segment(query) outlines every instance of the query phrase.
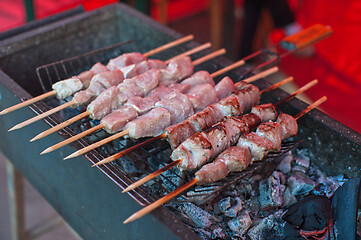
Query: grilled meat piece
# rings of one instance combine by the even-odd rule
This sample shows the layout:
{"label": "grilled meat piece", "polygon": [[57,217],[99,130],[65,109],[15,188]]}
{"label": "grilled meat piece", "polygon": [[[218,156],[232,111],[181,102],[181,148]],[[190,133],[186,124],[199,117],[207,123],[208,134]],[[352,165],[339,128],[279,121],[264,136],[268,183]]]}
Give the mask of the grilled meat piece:
{"label": "grilled meat piece", "polygon": [[277,112],[273,104],[269,103],[270,104],[265,104],[259,105],[252,107],[251,113],[253,113],[260,117],[262,120],[262,122],[275,121],[277,118]]}
{"label": "grilled meat piece", "polygon": [[282,139],[286,139],[297,134],[298,130],[298,128],[297,119],[296,119],[289,115],[284,113],[280,113],[279,118],[278,116],[277,123],[279,123],[281,126],[283,131],[282,134]]}
{"label": "grilled meat piece", "polygon": [[265,137],[271,141],[273,145],[272,151],[274,151],[276,152],[281,150],[282,138],[282,128],[280,125],[280,124],[272,122],[266,122],[268,123],[263,123],[258,126],[256,132],[259,136]]}
{"label": "grilled meat piece", "polygon": [[255,161],[259,161],[263,159],[269,152],[269,151],[273,149],[273,144],[269,139],[260,136],[254,132],[252,132],[244,136],[241,136],[238,141],[237,146],[243,147],[247,147],[250,149],[252,157],[252,162]]}
{"label": "grilled meat piece", "polygon": [[151,110],[159,100],[156,96],[151,96],[143,98],[143,97],[138,96],[134,96],[134,97],[129,98],[127,102],[123,105],[126,106],[128,106],[134,108],[137,112],[140,116],[141,115]]}
{"label": "grilled meat piece", "polygon": [[124,128],[130,130],[128,135],[130,138],[137,139],[145,137],[152,137],[157,136],[163,133],[165,128],[170,125],[171,121],[171,116],[169,112],[165,109],[160,107],[157,107],[128,123]]}
{"label": "grilled meat piece", "polygon": [[167,86],[175,82],[178,82],[189,76],[193,73],[194,67],[192,63],[191,58],[188,56],[181,56],[183,57],[179,57],[171,59],[166,69],[161,69],[160,72],[161,72],[160,85],[164,85]]}
{"label": "grilled meat piece", "polygon": [[202,110],[211,104],[216,103],[218,100],[217,94],[214,87],[210,84],[207,83],[203,84],[199,84],[194,86],[186,93],[193,106],[194,111],[197,112]]}
{"label": "grilled meat piece", "polygon": [[107,65],[107,67],[109,70],[113,70],[117,69],[121,67],[129,66],[130,65],[139,63],[146,60],[146,57],[143,56],[143,54],[135,52],[131,52],[133,53],[126,53],[119,56],[110,60]]}
{"label": "grilled meat piece", "polygon": [[222,99],[230,95],[236,91],[233,80],[228,77],[224,77],[215,87],[215,90],[217,94],[218,99]]}
{"label": "grilled meat piece", "polygon": [[174,124],[182,121],[194,114],[193,110],[192,105],[187,96],[181,93],[175,92],[173,92],[166,96],[155,104],[155,107],[160,107],[164,108],[168,110],[171,116],[171,123]]}
{"label": "grilled meat piece", "polygon": [[56,91],[56,95],[58,99],[64,99],[76,92],[80,90],[84,89],[88,87],[93,76],[102,72],[108,71],[108,70],[103,64],[99,63],[96,63],[90,70],[83,72],[78,75],[62,81],[60,81],[52,85],[52,88]]}
{"label": "grilled meat piece", "polygon": [[238,101],[242,107],[244,112],[249,112],[253,106],[259,105],[260,99],[260,95],[258,87],[255,86],[251,84],[248,84],[248,85],[241,89],[235,92],[235,95],[238,99]]}
{"label": "grilled meat piece", "polygon": [[197,85],[205,83],[212,84],[210,85],[215,86],[215,83],[210,74],[206,71],[198,71],[191,76],[187,78],[180,83],[185,84],[187,84],[191,86]]}
{"label": "grilled meat piece", "polygon": [[[164,61],[154,59],[150,59],[141,62],[137,64],[133,64],[131,68],[130,68],[125,72],[124,72],[124,76],[127,78],[132,78],[145,72],[151,69],[164,69],[168,66],[167,65]],[[123,68],[120,69],[124,71]]]}
{"label": "grilled meat piece", "polygon": [[138,114],[136,110],[132,107],[128,106],[123,106],[104,117],[101,121],[102,124],[104,124],[104,128],[107,132],[111,134],[122,130],[126,124],[132,120],[137,118]]}

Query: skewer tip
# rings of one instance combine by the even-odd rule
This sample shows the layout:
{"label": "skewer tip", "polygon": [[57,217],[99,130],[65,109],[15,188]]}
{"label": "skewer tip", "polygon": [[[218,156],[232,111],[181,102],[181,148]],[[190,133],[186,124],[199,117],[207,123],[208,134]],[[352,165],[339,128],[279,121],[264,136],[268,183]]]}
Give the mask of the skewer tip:
{"label": "skewer tip", "polygon": [[0,111],[0,115],[3,115],[8,113],[8,110],[7,109],[3,109],[5,110]]}
{"label": "skewer tip", "polygon": [[78,152],[75,152],[71,154],[63,159],[63,160],[67,160],[78,156],[77,153]]}
{"label": "skewer tip", "polygon": [[36,136],[31,139],[30,138],[30,142],[36,141],[37,140],[41,138],[41,135],[40,134]]}
{"label": "skewer tip", "polygon": [[129,217],[124,221],[123,220],[123,224],[126,224],[131,222],[139,218],[140,216],[139,217],[137,213],[135,213]]}
{"label": "skewer tip", "polygon": [[46,149],[39,154],[42,155],[50,152],[54,150],[50,147]]}
{"label": "skewer tip", "polygon": [[8,132],[16,130],[21,128],[23,127],[19,124],[18,124],[14,126],[8,130]]}

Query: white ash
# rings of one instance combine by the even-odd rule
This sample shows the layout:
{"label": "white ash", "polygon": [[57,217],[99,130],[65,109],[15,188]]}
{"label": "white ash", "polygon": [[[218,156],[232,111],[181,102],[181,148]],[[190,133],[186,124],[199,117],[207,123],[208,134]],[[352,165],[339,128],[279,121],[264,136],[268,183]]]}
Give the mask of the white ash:
{"label": "white ash", "polygon": [[267,210],[275,208],[277,208],[283,205],[283,193],[286,187],[285,184],[285,177],[281,172],[275,171],[274,171],[272,175],[266,179],[260,182],[259,187],[259,192],[260,194],[259,199],[261,207],[263,210]]}
{"label": "white ash", "polygon": [[292,163],[294,159],[292,154],[293,153],[289,152],[285,154],[281,161],[278,165],[276,169],[283,173],[283,174],[287,174],[291,172],[292,167]]}
{"label": "white ash", "polygon": [[249,211],[244,211],[236,218],[234,218],[228,222],[228,227],[234,232],[242,236],[244,235],[252,224],[252,221],[248,212]]}
{"label": "white ash", "polygon": [[295,171],[296,172],[292,172],[290,177],[288,177],[287,182],[288,187],[289,185],[290,190],[293,195],[300,195],[307,194],[313,190],[316,185],[316,183],[309,177],[304,173],[303,172]]}

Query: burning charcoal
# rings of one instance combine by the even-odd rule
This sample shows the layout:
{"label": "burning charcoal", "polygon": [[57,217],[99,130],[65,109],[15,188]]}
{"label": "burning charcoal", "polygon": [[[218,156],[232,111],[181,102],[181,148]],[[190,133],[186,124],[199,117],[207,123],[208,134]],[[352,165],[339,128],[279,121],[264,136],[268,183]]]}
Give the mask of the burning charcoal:
{"label": "burning charcoal", "polygon": [[267,217],[261,220],[258,224],[254,226],[248,231],[247,236],[252,240],[261,240],[265,239],[280,240],[288,239],[297,240],[301,240],[305,239],[299,235],[298,231],[289,226],[284,220],[282,220],[281,216],[283,213],[282,209],[274,214]]}
{"label": "burning charcoal", "polygon": [[325,232],[331,219],[332,208],[331,207],[331,201],[327,198],[323,196],[316,196],[312,195],[306,197],[295,204],[289,207],[289,208],[282,218],[289,223],[299,229],[303,232],[309,234],[313,234],[317,235]]}
{"label": "burning charcoal", "polygon": [[240,236],[244,235],[252,224],[252,221],[250,217],[248,212],[244,211],[238,217],[233,219],[228,222],[228,225],[231,230],[237,234],[242,235]]}
{"label": "burning charcoal", "polygon": [[286,153],[279,164],[276,169],[280,171],[284,174],[287,174],[291,172],[291,170],[292,166],[291,166],[293,159],[294,159],[291,151],[290,151]]}
{"label": "burning charcoal", "polygon": [[300,155],[296,157],[295,160],[295,164],[301,167],[303,167],[307,169],[310,167],[310,159],[307,157],[303,155]]}
{"label": "burning charcoal", "polygon": [[240,198],[239,197],[233,198],[228,197],[223,199],[218,203],[220,209],[224,214],[225,216],[232,217],[236,217],[238,212],[241,210],[242,210],[242,203]]}
{"label": "burning charcoal", "polygon": [[201,208],[191,203],[182,203],[181,205],[181,209],[187,216],[195,225],[197,227],[203,228],[207,228],[211,226],[214,222],[214,216],[211,214],[205,211]]}
{"label": "burning charcoal", "polygon": [[283,202],[283,193],[286,187],[283,185],[285,182],[285,176],[280,172],[275,171],[270,177],[264,180],[259,184],[260,198],[260,204],[262,209],[269,209],[276,208],[282,206]]}
{"label": "burning charcoal", "polygon": [[297,202],[297,200],[295,196],[293,195],[292,194],[289,187],[287,187],[284,192],[283,195],[283,204],[282,206],[284,207],[289,206]]}
{"label": "burning charcoal", "polygon": [[299,195],[308,193],[313,190],[316,185],[316,183],[305,174],[301,172],[293,172],[291,176],[287,179],[287,184],[289,187],[293,195]]}

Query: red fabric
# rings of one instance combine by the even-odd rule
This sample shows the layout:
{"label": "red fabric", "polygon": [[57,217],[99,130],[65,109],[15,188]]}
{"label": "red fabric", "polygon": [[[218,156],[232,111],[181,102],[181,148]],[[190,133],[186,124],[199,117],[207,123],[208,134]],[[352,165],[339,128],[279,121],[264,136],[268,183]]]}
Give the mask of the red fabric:
{"label": "red fabric", "polygon": [[302,26],[307,27],[316,23],[320,23],[330,25],[334,32],[329,38],[323,40],[315,45],[316,53],[315,57],[302,59],[293,56],[285,59],[281,65],[282,70],[290,75],[294,76],[297,84],[301,85],[315,78],[319,79],[319,84],[306,93],[314,100],[325,95],[329,98],[322,106],[325,111],[332,117],[353,129],[361,133],[361,43],[361,1],[355,0],[346,0],[342,1],[334,0],[304,0],[297,13],[297,20]]}

